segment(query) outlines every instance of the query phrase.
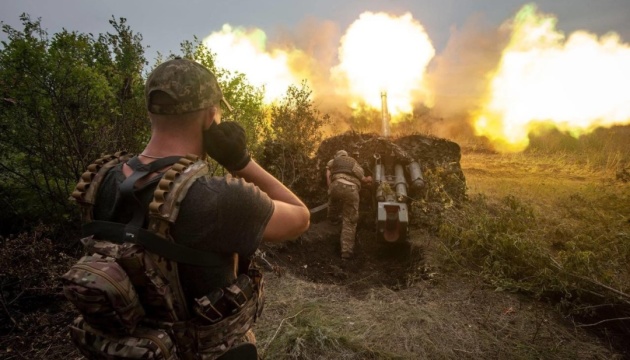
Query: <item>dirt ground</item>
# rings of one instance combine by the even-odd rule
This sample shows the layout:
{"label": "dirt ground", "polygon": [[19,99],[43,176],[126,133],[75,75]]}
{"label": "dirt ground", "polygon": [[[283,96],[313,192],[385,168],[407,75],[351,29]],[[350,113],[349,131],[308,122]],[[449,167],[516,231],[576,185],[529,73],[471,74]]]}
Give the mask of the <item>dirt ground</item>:
{"label": "dirt ground", "polygon": [[[416,267],[423,267],[422,263],[415,263],[412,259],[423,258],[419,256],[410,256],[405,246],[379,246],[371,240],[376,234],[366,229],[359,229],[355,246],[355,256],[348,260],[342,260],[339,255],[340,249],[338,241],[340,226],[331,225],[327,220],[312,224],[308,232],[296,241],[280,247],[267,247],[266,257],[272,264],[276,264],[299,277],[312,282],[340,285],[348,285],[355,291],[361,292],[371,284],[383,285],[393,289],[398,289],[406,287],[409,281],[409,269]],[[420,248],[413,248],[414,253],[423,250]],[[352,283],[359,285],[352,288]]]}
{"label": "dirt ground", "polygon": [[[359,225],[355,255],[352,260],[342,260],[339,255],[339,227],[325,221],[314,221],[307,233],[296,240],[282,245],[266,245],[262,248],[266,270],[267,301],[264,314],[255,327],[259,348],[265,359],[599,359],[630,359],[627,350],[615,348],[603,338],[575,325],[568,319],[561,317],[552,304],[540,303],[520,295],[499,291],[463,271],[445,271],[435,257],[440,241],[419,225],[411,229],[409,246],[384,246],[375,242],[375,225],[368,219],[362,218]],[[2,319],[8,332],[0,333],[0,359],[81,359],[80,353],[70,344],[66,329],[74,314],[59,293],[31,300],[28,310],[20,306],[19,310],[24,314],[18,326],[11,326],[8,319]],[[534,173],[543,182],[551,184],[559,191],[564,186],[562,181],[580,182],[586,180],[588,175],[574,172],[571,177],[564,178],[551,168],[525,169],[521,163],[506,163],[507,158],[486,154],[463,154],[462,165],[470,192],[494,193],[497,197],[516,188],[523,175]],[[5,311],[16,317],[17,311],[11,307]],[[527,196],[527,188],[519,196]]]}
{"label": "dirt ground", "polygon": [[[368,219],[361,219],[357,233],[356,256],[350,260],[342,260],[339,255],[338,239],[340,228],[324,220],[313,222],[308,232],[296,241],[280,246],[265,246],[265,258],[276,270],[277,276],[269,279],[269,292],[286,292],[288,288],[299,288],[293,277],[323,292],[344,293],[338,297],[329,294],[326,299],[349,303],[354,309],[344,308],[331,311],[352,312],[360,319],[359,309],[363,306],[369,307],[367,298],[380,291],[390,291],[408,312],[420,311],[427,317],[437,319],[435,323],[429,322],[415,326],[401,335],[383,338],[383,343],[392,342],[386,347],[395,355],[378,355],[372,358],[522,359],[619,359],[628,357],[628,353],[609,344],[606,339],[577,326],[568,319],[562,317],[552,304],[538,302],[520,295],[499,291],[487,285],[480,279],[461,273],[443,270],[433,256],[440,241],[424,229],[416,228],[410,232],[410,246],[384,246],[375,242],[375,228]],[[471,153],[462,156],[462,167],[467,179],[469,191],[501,197],[518,188],[523,193],[515,195],[527,198],[528,190],[518,185],[524,176],[534,176],[540,184],[550,184],[549,191],[562,191],[567,180],[574,186],[589,179],[587,174],[576,172],[565,176],[547,165],[540,165],[538,169],[526,168],[517,160],[510,158],[511,163],[499,155]],[[287,318],[273,313],[278,311],[271,301],[259,341],[266,347],[271,340],[267,331],[274,330],[276,336],[280,330],[277,325]],[[377,326],[389,327],[398,315],[393,315]],[[286,358],[329,358],[330,354],[321,356],[289,356]],[[416,348],[394,344],[402,342],[417,344]],[[424,331],[422,336],[407,335]],[[347,354],[344,358],[363,358]],[[543,211],[546,204],[538,200]]]}
{"label": "dirt ground", "polygon": [[[266,247],[265,258],[279,269],[276,276],[267,276],[268,306],[261,327],[272,327],[259,335],[259,343],[266,348],[272,340],[267,331],[273,330],[277,333],[286,313],[277,314],[276,301],[286,307],[283,294],[292,290],[308,297],[300,286],[313,287],[318,290],[309,296],[347,304],[340,308],[332,307],[332,317],[352,313],[354,319],[360,319],[389,306],[398,307],[387,317],[372,321],[372,326],[396,327],[410,321],[415,324],[409,329],[400,329],[383,336],[382,341],[390,353],[364,357],[346,353],[342,358],[411,359],[620,359],[627,358],[603,339],[578,328],[567,319],[562,318],[552,305],[537,302],[520,295],[496,291],[480,279],[463,274],[444,272],[430,257],[438,240],[421,230],[411,231],[412,249],[379,247],[372,240],[375,234],[365,230],[359,230],[356,257],[351,260],[342,260],[339,255],[338,227],[324,221],[312,225],[307,234],[297,241],[281,247]],[[321,356],[287,356],[286,358],[322,359],[335,358],[329,353]],[[373,303],[374,293],[386,292],[377,309]],[[419,324],[413,315],[407,321],[405,313],[423,313]]]}

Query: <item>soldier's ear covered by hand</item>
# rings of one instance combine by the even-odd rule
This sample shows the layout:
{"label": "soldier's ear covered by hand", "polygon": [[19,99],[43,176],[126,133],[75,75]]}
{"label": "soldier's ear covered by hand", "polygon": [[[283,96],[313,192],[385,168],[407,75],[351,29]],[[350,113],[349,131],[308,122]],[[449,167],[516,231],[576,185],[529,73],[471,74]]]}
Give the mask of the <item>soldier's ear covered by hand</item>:
{"label": "soldier's ear covered by hand", "polygon": [[204,150],[214,159],[228,170],[232,172],[241,170],[250,162],[251,157],[247,149],[245,130],[237,122],[223,122],[219,124],[213,123],[208,130],[204,131]]}

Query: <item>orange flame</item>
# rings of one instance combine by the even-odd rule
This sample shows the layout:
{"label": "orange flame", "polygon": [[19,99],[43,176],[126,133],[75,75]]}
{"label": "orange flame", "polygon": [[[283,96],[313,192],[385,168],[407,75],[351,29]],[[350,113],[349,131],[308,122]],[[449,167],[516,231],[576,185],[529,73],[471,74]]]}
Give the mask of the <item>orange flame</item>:
{"label": "orange flame", "polygon": [[511,24],[511,39],[503,54],[498,68],[492,78],[489,97],[476,116],[475,127],[477,134],[487,136],[501,151],[521,151],[528,145],[528,133],[535,130],[542,123],[550,123],[560,130],[576,135],[589,132],[598,127],[630,123],[630,47],[622,42],[617,34],[611,33],[601,37],[582,31],[572,33],[567,40],[561,32],[555,29],[556,19],[552,16],[538,13],[535,5],[527,5],[520,10]]}
{"label": "orange flame", "polygon": [[426,67],[435,54],[433,46],[422,25],[413,19],[410,13],[397,17],[382,13],[365,12],[350,26],[341,40],[339,51],[339,64],[331,70],[333,80],[338,84],[340,95],[349,96],[351,106],[359,101],[377,109],[381,108],[381,92],[388,92],[389,109],[392,115],[411,112],[414,97],[423,91],[422,83]]}
{"label": "orange flame", "polygon": [[290,85],[296,85],[300,83],[300,78],[291,70],[290,63],[303,54],[298,50],[287,51],[279,49],[266,50],[267,37],[265,32],[259,29],[246,30],[242,28],[232,28],[229,24],[225,24],[220,32],[215,32],[204,38],[203,42],[216,56],[215,62],[218,67],[245,74],[248,80],[253,86],[265,88],[265,102],[270,103],[282,97]]}

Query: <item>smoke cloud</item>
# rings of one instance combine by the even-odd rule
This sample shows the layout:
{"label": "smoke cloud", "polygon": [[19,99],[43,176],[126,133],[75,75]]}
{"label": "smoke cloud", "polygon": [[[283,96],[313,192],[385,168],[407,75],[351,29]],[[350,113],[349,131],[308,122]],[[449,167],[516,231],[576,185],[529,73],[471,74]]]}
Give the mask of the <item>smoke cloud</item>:
{"label": "smoke cloud", "polygon": [[[507,19],[501,27],[491,26],[482,14],[473,14],[460,28],[452,27],[446,47],[436,55],[433,45],[422,24],[407,14],[397,16],[384,13],[364,13],[347,29],[341,29],[331,21],[309,18],[293,29],[280,29],[272,40],[261,42],[259,31],[224,32],[216,36],[217,44],[228,42],[231,47],[242,44],[242,37],[247,35],[248,56],[239,56],[239,60],[250,60],[251,69],[267,81],[266,89],[280,80],[297,85],[305,80],[311,91],[318,111],[331,115],[333,123],[328,132],[335,133],[351,129],[359,131],[380,131],[380,92],[386,90],[389,110],[392,114],[392,134],[399,132],[421,132],[462,142],[496,141],[495,137],[479,138],[480,121],[485,120],[480,114],[505,106],[518,110],[509,101],[522,100],[521,95],[507,95],[495,88],[500,74],[506,80],[506,55],[513,61],[517,55],[537,54],[549,49],[558,53],[565,50],[560,46],[552,47],[530,43],[525,50],[514,46],[523,35],[515,31],[514,23],[529,17],[548,25],[549,34],[563,39],[562,35],[553,31],[554,18],[537,14],[534,7],[525,7],[511,19]],[[618,37],[608,36],[586,49],[605,59],[624,61],[628,48]],[[559,79],[558,70],[539,79],[528,75],[508,84],[518,89],[526,79],[536,95],[541,89],[560,88],[568,81]],[[607,97],[625,102],[619,91]],[[530,101],[520,105],[529,110],[539,102]],[[502,119],[499,113],[493,121],[498,122]],[[613,46],[618,56],[611,56]],[[522,136],[526,137],[528,129],[524,128]],[[598,93],[607,86],[598,86]],[[558,69],[562,70],[567,67],[563,63]],[[508,123],[505,128],[515,128]],[[275,73],[284,75],[280,79]],[[242,70],[249,78],[249,72]],[[268,69],[263,65],[269,63]]]}
{"label": "smoke cloud", "polygon": [[438,136],[456,138],[470,138],[474,136],[471,122],[473,113],[487,95],[490,77],[500,60],[502,51],[509,39],[509,32],[494,28],[486,23],[482,14],[475,14],[468,19],[460,29],[453,27],[447,44],[443,51],[434,58],[427,75],[427,85],[433,95],[431,106],[434,116],[443,119],[430,130]]}

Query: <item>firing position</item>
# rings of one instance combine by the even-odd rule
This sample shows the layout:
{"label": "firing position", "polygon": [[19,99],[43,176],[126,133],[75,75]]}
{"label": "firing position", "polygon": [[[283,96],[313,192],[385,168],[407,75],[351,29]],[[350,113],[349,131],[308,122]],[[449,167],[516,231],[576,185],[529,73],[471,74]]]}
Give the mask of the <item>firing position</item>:
{"label": "firing position", "polygon": [[355,159],[349,156],[345,150],[339,150],[335,155],[327,164],[326,171],[329,199],[328,214],[328,218],[332,223],[337,224],[341,221],[342,225],[341,238],[340,236],[341,254],[342,259],[349,259],[354,255],[355,236],[357,223],[359,215],[359,193],[362,183],[366,184],[371,183],[372,179],[370,176],[364,176],[364,172],[362,168]]}

